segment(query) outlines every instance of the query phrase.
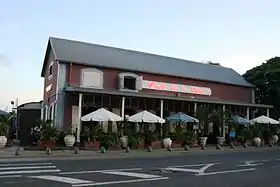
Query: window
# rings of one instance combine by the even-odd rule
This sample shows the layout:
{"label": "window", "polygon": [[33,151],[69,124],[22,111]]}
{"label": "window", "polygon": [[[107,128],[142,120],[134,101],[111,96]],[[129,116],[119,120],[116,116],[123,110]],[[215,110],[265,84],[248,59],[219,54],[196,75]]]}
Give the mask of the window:
{"label": "window", "polygon": [[49,79],[52,78],[53,72],[53,62],[51,62],[48,69]]}
{"label": "window", "polygon": [[120,74],[119,75],[119,89],[125,91],[137,91],[142,90],[142,76],[139,76],[133,73],[122,73]]}
{"label": "window", "polygon": [[124,79],[124,89],[135,90],[136,90],[136,78],[134,77],[125,76]]}
{"label": "window", "polygon": [[83,87],[99,89],[103,89],[103,72],[97,69],[93,68],[86,68],[81,70],[81,86]]}

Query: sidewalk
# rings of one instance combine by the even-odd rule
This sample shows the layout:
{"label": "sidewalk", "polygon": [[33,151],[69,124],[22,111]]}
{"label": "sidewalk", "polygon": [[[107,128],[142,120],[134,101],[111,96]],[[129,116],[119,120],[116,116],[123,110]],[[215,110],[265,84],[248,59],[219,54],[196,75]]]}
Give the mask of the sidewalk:
{"label": "sidewalk", "polygon": [[134,158],[138,158],[161,157],[165,157],[185,155],[203,155],[221,154],[233,152],[241,152],[260,151],[279,150],[279,147],[262,147],[258,148],[252,147],[245,148],[241,147],[236,147],[236,149],[232,149],[228,147],[224,147],[220,150],[218,150],[214,147],[210,147],[206,150],[202,150],[199,148],[191,148],[188,152],[181,148],[175,149],[171,152],[167,151],[163,149],[157,149],[150,152],[144,149],[140,150],[133,150],[129,153],[127,153],[123,150],[108,150],[103,154],[98,151],[82,151],[78,154],[74,154],[74,150],[52,151],[51,155],[47,155],[45,151],[21,151],[19,156],[15,156],[16,147],[12,147],[0,150],[0,162],[13,161],[18,161],[53,160],[69,160],[69,159],[73,160],[96,159],[111,159]]}

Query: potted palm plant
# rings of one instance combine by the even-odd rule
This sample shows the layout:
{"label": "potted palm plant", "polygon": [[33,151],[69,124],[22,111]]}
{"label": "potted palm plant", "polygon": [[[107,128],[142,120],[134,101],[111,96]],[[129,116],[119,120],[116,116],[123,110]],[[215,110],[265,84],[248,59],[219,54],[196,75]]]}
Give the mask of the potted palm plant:
{"label": "potted palm plant", "polygon": [[228,110],[223,111],[220,107],[219,109],[212,112],[211,115],[211,119],[215,125],[216,125],[218,129],[217,144],[219,145],[223,145],[225,138],[223,134],[224,130],[224,124],[228,123],[228,122],[232,117],[232,113]]}
{"label": "potted palm plant", "polygon": [[1,115],[0,118],[0,148],[4,148],[6,146],[7,142],[7,136],[10,124],[12,119],[13,119],[14,115],[15,114],[11,114],[9,115]]}
{"label": "potted palm plant", "polygon": [[209,119],[210,111],[208,107],[203,105],[198,107],[196,113],[196,117],[199,121],[199,126],[202,132],[203,132],[198,138],[200,144],[203,148],[206,144],[207,138],[207,134],[206,136],[205,132],[208,128]]}
{"label": "potted palm plant", "polygon": [[53,148],[55,147],[55,143],[58,135],[58,133],[55,127],[52,126],[52,121],[48,120],[46,121],[41,121],[40,124],[41,139],[39,143],[39,145],[40,147],[45,149],[46,148]]}

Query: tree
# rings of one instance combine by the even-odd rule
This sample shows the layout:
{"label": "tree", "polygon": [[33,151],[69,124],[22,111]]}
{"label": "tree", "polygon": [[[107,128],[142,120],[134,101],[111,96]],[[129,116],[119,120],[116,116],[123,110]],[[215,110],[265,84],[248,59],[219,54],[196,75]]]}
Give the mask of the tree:
{"label": "tree", "polygon": [[280,114],[280,57],[275,57],[266,61],[266,62],[259,66],[253,68],[247,71],[243,76],[247,81],[256,86],[255,93],[255,102],[259,104],[265,104],[272,105],[275,107],[270,111],[270,116],[273,118],[278,119]]}

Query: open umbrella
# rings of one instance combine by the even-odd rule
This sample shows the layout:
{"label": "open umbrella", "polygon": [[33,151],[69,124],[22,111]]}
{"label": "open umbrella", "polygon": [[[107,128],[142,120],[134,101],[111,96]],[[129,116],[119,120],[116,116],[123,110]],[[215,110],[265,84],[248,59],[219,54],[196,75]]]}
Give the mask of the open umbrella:
{"label": "open umbrella", "polygon": [[167,117],[166,120],[170,122],[177,123],[183,122],[187,123],[190,122],[199,122],[199,120],[186,114],[182,112],[179,112],[175,114]]}
{"label": "open umbrella", "polygon": [[101,108],[97,110],[82,117],[81,116],[81,121],[96,121],[100,122],[115,121],[122,121],[122,118],[119,116],[103,108]]}
{"label": "open umbrella", "polygon": [[232,118],[228,121],[231,122],[232,122],[236,124],[243,125],[248,126],[246,125],[250,125],[253,123],[251,121],[247,119],[237,115],[236,115],[232,116]]}
{"label": "open umbrella", "polygon": [[135,122],[142,123],[140,122],[151,123],[165,123],[165,120],[155,115],[150,112],[149,112],[146,110],[143,111],[129,117],[128,118],[127,120],[130,122]]}
{"label": "open umbrella", "polygon": [[263,115],[261,116],[260,116],[256,118],[249,120],[253,123],[264,124],[274,124],[272,125],[276,124],[279,124],[279,121],[273,119]]}

